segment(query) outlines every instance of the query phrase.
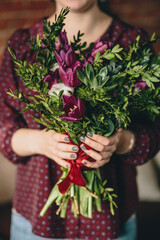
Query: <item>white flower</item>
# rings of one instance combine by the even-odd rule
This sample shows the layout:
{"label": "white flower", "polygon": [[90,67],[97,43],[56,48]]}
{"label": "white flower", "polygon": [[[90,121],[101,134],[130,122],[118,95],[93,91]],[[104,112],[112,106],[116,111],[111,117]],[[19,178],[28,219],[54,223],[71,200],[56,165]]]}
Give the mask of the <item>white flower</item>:
{"label": "white flower", "polygon": [[69,96],[73,94],[74,88],[66,86],[64,83],[57,83],[53,85],[51,89],[50,89],[48,93],[50,94],[48,95],[54,95],[53,92],[57,93],[57,96],[60,92],[60,91],[64,90],[63,95],[65,95]]}

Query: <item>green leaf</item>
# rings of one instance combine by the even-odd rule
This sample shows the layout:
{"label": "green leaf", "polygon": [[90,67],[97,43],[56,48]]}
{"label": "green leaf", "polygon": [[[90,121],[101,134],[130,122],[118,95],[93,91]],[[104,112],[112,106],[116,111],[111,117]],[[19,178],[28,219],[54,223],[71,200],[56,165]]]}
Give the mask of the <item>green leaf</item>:
{"label": "green leaf", "polygon": [[90,85],[94,88],[92,89],[96,89],[96,88],[98,85],[97,79],[95,77],[92,82],[92,85]]}
{"label": "green leaf", "polygon": [[100,56],[101,56],[100,51],[97,51],[96,55],[94,59],[94,62],[97,62],[99,60]]}
{"label": "green leaf", "polygon": [[108,60],[110,60],[114,59],[115,55],[112,53],[107,53],[109,54],[104,54],[103,57],[104,58]]}
{"label": "green leaf", "polygon": [[107,75],[108,74],[108,70],[107,67],[105,67],[101,69],[99,73],[99,77],[100,76],[103,81],[104,79]]}
{"label": "green leaf", "polygon": [[106,118],[106,120],[108,124],[107,134],[106,132],[104,135],[106,137],[107,137],[111,136],[115,129],[115,128],[114,124],[112,120],[108,118],[107,120]]}
{"label": "green leaf", "polygon": [[123,60],[121,56],[119,54],[115,53],[115,55],[118,59]]}
{"label": "green leaf", "polygon": [[94,72],[93,68],[90,63],[87,62],[85,71],[86,71],[87,78],[92,81],[94,77]]}
{"label": "green leaf", "polygon": [[86,81],[86,78],[84,74],[80,71],[75,72],[77,73],[77,75],[81,82],[83,82],[85,85]]}
{"label": "green leaf", "polygon": [[105,91],[108,92],[106,91],[111,91],[112,90],[118,86],[118,84],[115,84],[104,88]]}
{"label": "green leaf", "polygon": [[119,48],[120,45],[118,43],[117,45],[113,47],[112,52],[116,52]]}
{"label": "green leaf", "polygon": [[113,53],[117,53],[123,50],[123,48],[118,48],[121,46],[118,44],[114,47],[113,47],[112,51]]}

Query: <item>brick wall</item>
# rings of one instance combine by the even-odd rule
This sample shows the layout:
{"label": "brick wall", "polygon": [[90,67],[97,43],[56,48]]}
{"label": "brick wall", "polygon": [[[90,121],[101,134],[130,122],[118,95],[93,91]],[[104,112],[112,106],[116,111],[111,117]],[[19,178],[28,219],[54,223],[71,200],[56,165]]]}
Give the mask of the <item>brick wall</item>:
{"label": "brick wall", "polygon": [[[10,35],[18,28],[28,27],[34,23],[39,19],[44,16],[50,15],[54,9],[54,5],[48,0],[0,0],[0,60],[2,55],[5,45]],[[155,31],[155,32],[160,33],[160,1],[158,0],[112,0],[110,6],[112,12],[117,14],[124,20],[131,24],[143,27],[146,31],[150,34]],[[160,47],[156,43],[155,48],[157,52],[160,51]]]}
{"label": "brick wall", "polygon": [[[153,32],[156,32],[159,36],[160,34],[160,0],[111,0],[110,2],[110,6],[113,13],[118,14],[119,17],[129,23],[135,26],[139,26],[146,30],[149,34],[151,36]],[[157,53],[160,51],[160,39],[159,42],[155,44],[154,48]]]}
{"label": "brick wall", "polygon": [[52,12],[52,8],[54,11],[54,7],[50,0],[0,0],[0,59],[1,59],[5,45],[9,37],[16,29],[20,28],[24,28],[30,26],[35,23],[38,19],[42,18],[42,17],[50,15]]}

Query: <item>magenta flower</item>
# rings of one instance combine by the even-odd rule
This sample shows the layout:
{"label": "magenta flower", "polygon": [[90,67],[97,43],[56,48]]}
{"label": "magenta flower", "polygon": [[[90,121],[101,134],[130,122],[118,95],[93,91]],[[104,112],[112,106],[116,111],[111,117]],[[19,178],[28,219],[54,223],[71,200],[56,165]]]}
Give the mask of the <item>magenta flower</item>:
{"label": "magenta flower", "polygon": [[56,70],[55,72],[51,72],[47,75],[44,77],[43,82],[43,83],[48,82],[49,83],[48,88],[51,89],[54,84],[59,83],[59,78],[60,78],[58,73]]}
{"label": "magenta flower", "polygon": [[55,56],[58,63],[60,65],[64,67],[68,67],[66,66],[70,67],[76,60],[76,56],[74,51],[72,47],[70,45],[68,49],[67,50],[67,52],[65,49],[61,49],[59,53],[55,50],[54,53],[55,51]]}
{"label": "magenta flower", "polygon": [[76,88],[77,87],[82,84],[81,83],[81,82],[78,77],[76,73],[77,70],[81,70],[81,63],[78,61],[76,61],[73,65],[67,68],[66,69],[61,66],[59,68],[59,73],[60,77],[65,85],[67,85],[67,86]]}
{"label": "magenta flower", "polygon": [[80,121],[85,114],[86,110],[85,106],[81,99],[80,98],[76,99],[75,96],[72,95],[70,96],[63,95],[63,100],[64,102],[63,109],[65,112],[65,114],[61,116],[60,115],[60,119],[67,121],[73,121],[71,122]]}
{"label": "magenta flower", "polygon": [[95,57],[98,51],[101,53],[99,54],[104,54],[105,50],[106,50],[111,47],[112,43],[108,41],[103,41],[105,42],[100,41],[100,39],[96,41],[91,52],[91,56],[94,57]]}
{"label": "magenta flower", "polygon": [[61,31],[58,37],[57,42],[56,44],[55,42],[56,50],[60,50],[62,47],[63,45],[64,48],[68,48],[69,44],[68,45],[68,40],[66,35],[66,31],[64,30],[63,32]]}
{"label": "magenta flower", "polygon": [[147,86],[146,82],[145,82],[141,79],[139,79],[137,83],[134,84],[135,89],[136,88],[140,88],[138,89],[144,90]]}
{"label": "magenta flower", "polygon": [[83,60],[82,59],[82,64],[83,68],[85,68],[88,61],[91,65],[93,65],[94,59],[94,58],[87,53],[86,52]]}

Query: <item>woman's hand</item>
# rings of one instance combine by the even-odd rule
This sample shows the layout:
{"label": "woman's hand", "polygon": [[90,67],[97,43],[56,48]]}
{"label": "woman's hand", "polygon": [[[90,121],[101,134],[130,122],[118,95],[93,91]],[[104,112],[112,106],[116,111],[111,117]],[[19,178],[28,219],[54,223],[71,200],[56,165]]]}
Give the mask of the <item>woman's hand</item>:
{"label": "woman's hand", "polygon": [[69,139],[67,135],[61,134],[58,133],[53,130],[51,130],[47,132],[46,129],[42,130],[30,129],[26,129],[22,128],[20,129],[19,129],[13,134],[11,142],[12,144],[12,148],[15,153],[20,156],[30,156],[35,154],[39,154],[44,155],[49,158],[53,160],[58,164],[66,168],[70,168],[70,164],[64,159],[70,159],[72,160],[77,158],[77,156],[76,152],[80,150],[79,149],[76,145],[66,144],[69,143]]}
{"label": "woman's hand", "polygon": [[93,168],[98,168],[109,162],[111,157],[116,150],[118,154],[125,151],[128,147],[130,143],[130,140],[133,135],[129,130],[124,130],[120,129],[115,133],[111,136],[107,138],[97,134],[89,133],[88,132],[87,137],[80,137],[80,140],[92,148],[91,150],[87,150],[84,144],[80,145],[81,148],[84,152],[95,160],[95,162],[91,162],[84,159],[82,162],[88,167]]}
{"label": "woman's hand", "polygon": [[53,160],[58,164],[66,168],[70,168],[70,164],[64,160],[67,159],[73,160],[77,158],[77,156],[76,152],[80,151],[79,150],[78,146],[69,144],[66,143],[69,143],[69,139],[67,135],[62,134],[58,133],[53,130],[46,132],[46,130],[42,130],[42,135],[40,140],[39,143],[40,154],[44,155]]}

